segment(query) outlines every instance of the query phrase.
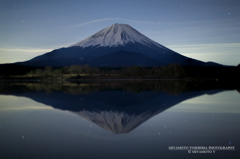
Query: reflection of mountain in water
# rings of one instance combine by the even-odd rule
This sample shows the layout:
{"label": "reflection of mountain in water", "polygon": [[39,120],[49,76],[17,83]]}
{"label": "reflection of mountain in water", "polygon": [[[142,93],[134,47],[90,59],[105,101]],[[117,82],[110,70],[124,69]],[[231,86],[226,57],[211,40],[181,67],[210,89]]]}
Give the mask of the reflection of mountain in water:
{"label": "reflection of mountain in water", "polygon": [[[49,105],[57,109],[67,110],[72,112],[92,122],[105,129],[113,132],[117,134],[122,133],[127,133],[131,131],[138,126],[154,116],[171,107],[185,100],[205,94],[211,94],[216,93],[222,90],[208,90],[186,91],[185,92],[183,88],[178,94],[171,94],[167,92],[161,87],[156,91],[152,91],[148,89],[143,90],[137,93],[126,91],[121,90],[120,84],[116,89],[116,84],[113,90],[111,87],[107,87],[103,88],[98,86],[98,91],[96,91],[96,86],[94,92],[91,92],[88,88],[88,94],[81,92],[83,86],[75,86],[75,89],[79,90],[78,94],[75,90],[75,94],[71,94],[67,89],[73,87],[73,86],[58,86],[58,89],[52,89],[50,93],[45,93],[44,88],[37,91],[33,89],[34,84],[31,84],[30,88],[28,84],[16,84],[2,87],[0,93],[3,94],[9,94],[17,96],[23,96],[44,104]],[[63,90],[66,92],[58,91],[55,90]]]}

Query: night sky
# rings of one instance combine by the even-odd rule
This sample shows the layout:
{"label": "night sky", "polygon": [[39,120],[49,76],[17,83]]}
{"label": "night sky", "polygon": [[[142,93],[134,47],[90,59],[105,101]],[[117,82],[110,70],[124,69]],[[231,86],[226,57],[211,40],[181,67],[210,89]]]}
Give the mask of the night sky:
{"label": "night sky", "polygon": [[104,28],[116,23],[128,24],[151,39],[183,55],[204,61],[212,61],[228,65],[238,65],[240,62],[240,0],[127,0],[123,1],[109,0],[59,0],[55,1],[47,0],[0,0],[0,63],[8,63],[28,60],[38,55],[63,47],[67,47],[84,39],[90,36]]}

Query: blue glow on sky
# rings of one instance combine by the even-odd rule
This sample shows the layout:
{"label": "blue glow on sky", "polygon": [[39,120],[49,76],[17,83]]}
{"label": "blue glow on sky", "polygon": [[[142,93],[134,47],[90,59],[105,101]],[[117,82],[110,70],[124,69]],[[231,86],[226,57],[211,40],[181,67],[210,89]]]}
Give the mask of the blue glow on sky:
{"label": "blue glow on sky", "polygon": [[240,58],[239,54],[240,48],[240,0],[234,0],[156,0],[128,0],[124,1],[104,0],[70,0],[66,1],[60,0],[56,1],[44,0],[39,1],[35,0],[30,1],[26,0],[10,0],[0,2],[0,54],[1,56],[0,63],[24,61],[57,48],[66,47],[82,40],[104,28],[116,23],[127,23],[153,40],[173,50],[190,57],[205,61],[213,61],[228,65],[236,65],[240,63]]}

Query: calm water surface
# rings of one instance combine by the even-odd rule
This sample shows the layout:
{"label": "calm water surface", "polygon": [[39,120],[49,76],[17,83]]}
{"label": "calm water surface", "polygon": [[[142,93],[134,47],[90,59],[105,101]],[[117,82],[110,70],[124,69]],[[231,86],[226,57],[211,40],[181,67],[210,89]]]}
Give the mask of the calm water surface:
{"label": "calm water surface", "polygon": [[[156,83],[152,84],[129,84],[119,85],[115,83],[110,85],[104,84],[73,84],[60,85],[31,83],[20,83],[5,84],[1,85],[0,94],[0,159],[17,158],[33,159],[48,158],[73,158],[95,158],[113,159],[117,158],[144,159],[177,158],[239,158],[240,154],[240,94],[236,89],[232,88],[228,89],[220,88],[203,88],[201,86],[190,89],[185,83]],[[205,154],[192,150],[168,150],[173,146],[176,148],[180,146],[202,146],[206,147],[211,146],[223,146],[236,149],[234,150],[217,150],[213,152]]]}

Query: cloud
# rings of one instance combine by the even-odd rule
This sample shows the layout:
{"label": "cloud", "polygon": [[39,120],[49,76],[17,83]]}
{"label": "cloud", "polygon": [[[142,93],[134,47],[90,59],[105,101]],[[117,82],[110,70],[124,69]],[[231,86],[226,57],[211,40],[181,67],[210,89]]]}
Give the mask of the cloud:
{"label": "cloud", "polygon": [[11,49],[7,48],[0,48],[0,51],[13,52],[24,52],[28,53],[37,52],[47,52],[52,50],[50,49],[19,49],[15,48],[13,49],[9,48]]}
{"label": "cloud", "polygon": [[193,23],[203,23],[207,22],[210,23],[214,23],[217,21],[200,21],[184,22],[162,22],[158,21],[160,22],[156,21],[158,22],[146,21],[141,21],[128,19],[120,18],[104,18],[102,19],[98,19],[82,23],[77,24],[70,26],[70,28],[74,28],[79,27],[90,24],[106,21],[119,20],[131,22],[137,23],[148,24],[162,24],[166,25],[173,24],[178,24]]}
{"label": "cloud", "polygon": [[82,23],[71,26],[70,28],[74,28],[79,27],[90,24],[101,22],[106,21],[115,20],[118,18],[106,18],[104,19],[97,19],[95,20]]}
{"label": "cloud", "polygon": [[227,65],[238,65],[240,60],[239,52],[240,48],[240,43],[220,43],[218,44],[202,44],[182,45],[172,45],[166,46],[169,48],[179,53],[188,57],[194,58],[199,60],[207,62],[208,61],[212,61]]}
{"label": "cloud", "polygon": [[[49,106],[39,103],[36,102],[30,99],[23,97],[19,97],[11,95],[1,95],[0,98],[0,102],[1,108],[0,106],[0,111],[17,110],[24,110],[31,109],[29,110],[38,109],[36,110],[45,109],[53,109],[53,107]],[[17,105],[16,103],[17,101]]]}
{"label": "cloud", "polygon": [[5,108],[1,107],[0,110],[1,111],[17,110],[19,111],[20,110],[29,110],[27,109],[34,110],[38,110],[49,109],[53,109],[54,108],[50,107],[45,106],[47,107],[41,106],[43,107],[39,106],[26,106],[22,107],[9,107]]}
{"label": "cloud", "polygon": [[29,60],[35,57],[43,54],[49,52],[53,51],[52,50],[64,47],[66,47],[71,46],[69,45],[73,43],[67,43],[63,45],[60,45],[50,46],[43,48],[39,48],[23,47],[19,48],[15,46],[6,45],[4,48],[0,48],[0,56],[1,56],[0,60],[0,64],[3,63],[11,63],[16,62]]}
{"label": "cloud", "polygon": [[[105,18],[103,19],[98,19],[82,23],[74,25],[73,25],[69,27],[70,29],[79,27],[90,24],[101,22],[106,21],[119,20],[131,22],[137,23],[148,24],[157,24],[160,22],[155,22],[141,21],[127,19],[121,18]],[[162,22],[161,24],[163,24]]]}
{"label": "cloud", "polygon": [[194,48],[198,49],[209,48],[227,48],[225,49],[229,48],[227,49],[232,48],[240,48],[240,43],[222,43],[218,44],[199,44],[183,45],[171,45],[168,47],[175,48],[180,48],[182,49],[187,48],[189,49]]}
{"label": "cloud", "polygon": [[24,48],[19,49],[15,48],[0,48],[1,56],[0,63],[11,63],[20,61],[24,61],[29,60],[44,53],[49,52],[53,49],[40,49]]}
{"label": "cloud", "polygon": [[230,24],[234,22],[234,23],[238,23],[239,25],[239,22],[234,19],[231,20],[227,22],[222,20],[208,21],[190,21],[182,22],[184,21],[178,22],[168,22],[154,21],[156,22],[150,21],[141,21],[128,19],[122,18],[105,18],[101,19],[98,19],[82,23],[81,23],[74,25],[70,26],[70,28],[74,28],[79,27],[90,24],[106,21],[118,20],[131,22],[135,23],[148,24],[158,24],[167,25],[171,24],[169,25],[184,24],[201,24],[199,23],[212,24],[221,23]]}

